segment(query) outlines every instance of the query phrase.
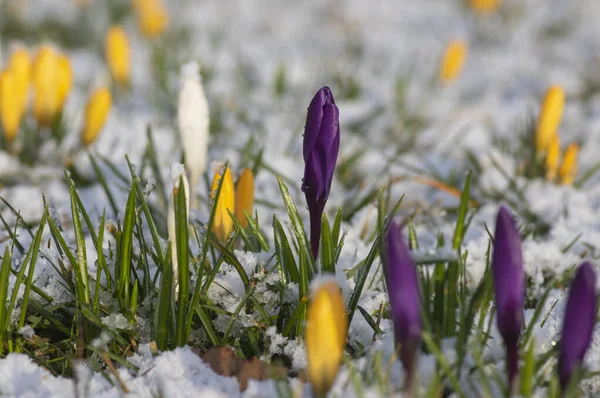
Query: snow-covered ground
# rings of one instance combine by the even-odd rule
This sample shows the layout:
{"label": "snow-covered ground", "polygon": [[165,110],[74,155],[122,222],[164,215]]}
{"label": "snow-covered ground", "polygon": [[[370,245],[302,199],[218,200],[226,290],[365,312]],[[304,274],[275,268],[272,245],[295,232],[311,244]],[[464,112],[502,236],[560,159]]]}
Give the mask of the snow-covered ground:
{"label": "snow-covered ground", "polygon": [[[566,89],[565,115],[559,131],[564,148],[571,141],[580,142],[579,178],[598,164],[600,147],[600,3],[596,0],[505,0],[498,14],[476,17],[460,0],[317,0],[295,1],[261,0],[181,0],[169,2],[172,28],[185,28],[189,36],[171,50],[169,63],[179,65],[197,59],[205,75],[204,84],[211,109],[219,106],[222,123],[211,139],[208,155],[210,166],[228,161],[234,172],[249,163],[241,154],[250,138],[263,152],[263,162],[284,178],[307,226],[308,219],[300,184],[303,175],[302,136],[307,104],[320,86],[331,86],[340,110],[341,140],[339,163],[361,152],[351,169],[353,186],[335,178],[327,207],[331,215],[339,206],[357,203],[356,199],[394,179],[390,194],[393,201],[406,194],[398,215],[402,218],[412,215],[422,251],[433,251],[440,233],[450,242],[455,220],[443,208],[458,205],[458,198],[414,180],[418,170],[461,182],[471,164],[465,153],[471,152],[481,167],[473,185],[482,201],[463,242],[470,286],[474,287],[484,274],[489,237],[484,226],[493,231],[498,202],[488,198],[508,193],[509,181],[495,165],[499,164],[523,191],[523,198],[509,197],[521,222],[525,211],[547,223],[550,231],[542,238],[528,237],[523,244],[525,267],[530,282],[529,297],[540,297],[550,278],[559,277],[586,258],[594,260],[600,235],[600,175],[594,175],[580,189],[517,176],[518,160],[498,142],[506,140],[516,148],[526,120],[537,116],[544,91],[554,83]],[[151,123],[163,180],[169,182],[169,167],[181,160],[181,147],[174,114],[179,82],[175,67],[168,76],[165,90],[158,90],[151,68],[151,45],[137,34],[133,19],[124,23],[132,41],[133,73],[131,93],[118,98],[103,133],[92,149],[128,175],[125,153],[138,166],[146,148],[146,125]],[[123,367],[118,371],[133,396],[275,397],[279,394],[274,381],[253,382],[240,394],[236,379],[215,375],[188,346],[153,356],[143,343],[130,361],[140,369],[135,375]],[[53,160],[57,148],[47,145],[36,168],[24,167],[7,153],[0,151],[0,180],[14,182],[0,185],[0,195],[18,209],[26,222],[37,223],[43,212],[42,191],[55,207],[58,219],[70,220],[70,198],[60,162]],[[78,389],[95,398],[120,396],[121,390],[83,364],[76,365],[77,381],[53,376],[22,353],[0,358],[0,395],[11,397],[75,397]],[[67,123],[74,133],[80,130],[84,102],[90,88],[108,76],[102,53],[92,46],[66,50],[72,59],[76,84],[66,106]],[[355,283],[343,273],[366,257],[371,245],[363,239],[365,227],[372,233],[376,220],[375,203],[358,211],[343,227],[347,235],[335,277],[348,301]],[[385,365],[394,352],[391,320],[383,318],[379,326],[384,332],[373,341],[373,330],[362,316],[356,315],[349,330],[349,341],[366,347],[368,355],[351,363],[360,370],[368,366],[368,359],[382,351]],[[23,21],[32,26],[50,18],[74,25],[82,12],[71,0],[34,0],[23,6]],[[274,173],[262,169],[255,177],[259,224],[270,226],[274,212],[286,219]],[[232,313],[246,294],[234,267],[224,265],[208,293],[213,301]],[[565,298],[563,290],[552,290],[546,305],[550,314],[542,327],[534,328],[538,352],[544,352],[558,341]],[[439,61],[447,43],[455,37],[468,42],[468,56],[462,76],[447,86],[438,82]],[[270,262],[273,253],[235,253],[250,276],[256,272],[263,305],[276,302],[266,287],[276,275],[261,276],[255,269]],[[58,302],[70,300],[48,260],[40,257],[34,277],[37,285]],[[100,184],[79,188],[80,195],[95,224],[106,206],[111,222],[116,223],[123,214],[113,214]],[[286,353],[297,371],[306,365],[303,344],[270,332],[270,353]],[[372,314],[388,299],[381,283],[375,283],[362,297],[359,305]],[[403,127],[398,115],[398,81],[404,82],[403,111],[424,123],[415,133]],[[345,364],[333,392],[339,396],[358,396],[349,379],[352,372]],[[600,370],[600,333],[597,328],[586,362],[591,370]],[[418,374],[424,386],[435,371],[435,357],[422,355]],[[100,39],[109,22],[100,4],[94,4],[93,27]],[[494,326],[493,337],[483,355],[502,363],[504,354]],[[87,155],[81,153],[72,160],[79,176],[95,176]],[[275,76],[284,67],[286,88],[281,96],[274,96]],[[115,177],[113,193],[123,212],[127,194]],[[391,385],[401,387],[403,375],[397,360],[391,368]],[[205,221],[208,215],[205,198],[190,219]],[[89,271],[95,273],[96,250],[87,238]],[[600,394],[600,378],[584,383],[589,393]],[[3,60],[15,38],[1,36]],[[203,199],[208,196],[205,182],[193,188]],[[298,394],[309,389],[294,380],[290,386]],[[365,386],[365,396],[379,396],[378,388]],[[290,301],[297,300],[297,286],[288,286]],[[9,210],[1,207],[3,216],[10,222],[15,219]],[[18,238],[27,248],[32,239],[23,233]],[[225,317],[214,324],[224,330],[230,318]],[[452,359],[453,347],[449,342],[443,353]],[[243,309],[240,323],[252,321]],[[7,231],[0,231],[2,245],[6,244]],[[526,310],[526,320],[532,319],[533,309]],[[57,256],[49,250],[43,256]],[[563,251],[579,235],[574,245]]]}

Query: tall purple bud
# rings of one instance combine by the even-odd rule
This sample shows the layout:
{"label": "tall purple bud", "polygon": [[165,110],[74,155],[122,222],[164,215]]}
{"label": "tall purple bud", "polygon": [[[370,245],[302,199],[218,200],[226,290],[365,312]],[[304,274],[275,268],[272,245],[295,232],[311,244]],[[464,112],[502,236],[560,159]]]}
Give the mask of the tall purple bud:
{"label": "tall purple bud", "polygon": [[579,267],[571,285],[568,299],[565,310],[560,348],[560,353],[558,365],[558,370],[561,387],[566,388],[574,371],[582,364],[585,354],[590,344],[595,323],[597,299],[596,288],[596,273],[593,266],[590,262],[585,262]]}
{"label": "tall purple bud", "polygon": [[308,108],[304,134],[303,151],[305,167],[302,190],[305,194],[308,206],[310,218],[310,237],[312,253],[316,260],[318,255],[321,230],[321,219],[325,204],[328,198],[338,154],[340,139],[339,112],[330,89],[326,86],[317,91]]}
{"label": "tall purple bud", "polygon": [[392,320],[394,325],[395,341],[400,350],[400,356],[406,375],[405,390],[410,391],[414,374],[416,357],[419,347],[422,332],[419,281],[415,264],[406,245],[403,240],[400,228],[395,222],[391,222],[389,229],[385,238],[385,270],[384,274],[389,297]]}
{"label": "tall purple bud", "polygon": [[518,345],[523,322],[524,297],[525,293],[525,283],[520,236],[510,211],[501,205],[497,217],[493,248],[492,268],[495,293],[495,301],[497,317],[497,325],[506,346],[507,356],[507,369],[509,385],[512,385],[518,373]]}

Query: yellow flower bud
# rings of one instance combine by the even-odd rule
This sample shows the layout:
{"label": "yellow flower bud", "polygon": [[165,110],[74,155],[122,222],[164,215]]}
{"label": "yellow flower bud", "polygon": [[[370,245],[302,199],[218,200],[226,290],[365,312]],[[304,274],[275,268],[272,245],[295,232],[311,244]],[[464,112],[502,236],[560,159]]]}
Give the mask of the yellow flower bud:
{"label": "yellow flower bud", "polygon": [[108,31],[105,38],[105,55],[110,70],[113,77],[120,85],[124,86],[128,83],[130,76],[130,68],[131,64],[130,57],[130,48],[128,39],[126,33],[122,27],[118,26],[113,26]]}
{"label": "yellow flower bud", "polygon": [[549,181],[554,181],[557,175],[560,163],[560,139],[558,134],[556,134],[549,148],[548,152],[546,156],[546,179]]}
{"label": "yellow flower bud", "polygon": [[558,130],[562,117],[565,101],[565,95],[562,87],[556,85],[550,87],[546,93],[538,121],[536,133],[536,150],[539,155],[547,152]]}
{"label": "yellow flower bud", "polygon": [[496,11],[500,6],[502,2],[501,0],[470,0],[470,5],[473,10],[481,14],[490,14]]}
{"label": "yellow flower bud", "polygon": [[31,77],[32,62],[29,53],[24,48],[19,48],[12,52],[8,62],[8,68],[10,68],[17,81],[17,88],[13,94],[14,101],[20,101],[23,111],[26,107],[28,98],[29,88]]}
{"label": "yellow flower bud", "polygon": [[346,340],[347,322],[346,312],[340,288],[333,282],[326,282],[316,289],[313,293],[312,299],[308,309],[307,321],[305,331],[305,336],[308,364],[308,377],[317,396],[325,396],[333,384],[340,366]]}
{"label": "yellow flower bud", "polygon": [[574,181],[577,171],[577,159],[579,147],[576,143],[571,143],[567,148],[564,154],[563,161],[560,168],[559,173],[560,180],[561,184],[568,185],[572,185]]}
{"label": "yellow flower bud", "polygon": [[134,0],[133,5],[137,12],[138,24],[139,29],[144,36],[151,39],[156,37],[163,33],[167,27],[169,22],[169,17],[167,9],[160,0]]}
{"label": "yellow flower bud", "polygon": [[468,52],[467,44],[461,40],[453,40],[447,46],[444,53],[440,69],[440,80],[444,83],[448,83],[456,79],[461,72],[464,66]]}
{"label": "yellow flower bud", "polygon": [[[218,200],[217,207],[213,224],[213,230],[219,241],[224,244],[227,240],[233,229],[233,221],[229,215],[228,210],[233,213],[234,209],[234,189],[232,176],[229,168],[227,168],[221,190]],[[211,199],[214,199],[221,179],[221,174],[218,169],[215,173],[212,184]]]}
{"label": "yellow flower bud", "polygon": [[58,85],[57,85],[59,73],[58,56],[53,48],[45,46],[39,49],[34,60],[32,72],[32,80],[34,88],[34,102],[33,100],[34,116],[40,125],[49,125],[60,108],[59,103]]}
{"label": "yellow flower bud", "polygon": [[68,57],[62,54],[59,54],[57,59],[58,63],[58,98],[59,112],[63,108],[67,98],[71,91],[73,86],[73,74],[71,65],[70,61]]}
{"label": "yellow flower bud", "polygon": [[252,215],[254,200],[254,179],[252,171],[250,168],[246,168],[242,172],[238,181],[235,193],[235,216],[237,220],[243,228],[246,228],[247,222],[244,212],[251,216]]}
{"label": "yellow flower bud", "polygon": [[103,127],[110,112],[112,101],[111,93],[108,88],[100,88],[93,93],[88,101],[85,111],[84,123],[85,123],[82,133],[82,142],[84,146],[87,146],[96,140]]}
{"label": "yellow flower bud", "polygon": [[18,100],[13,100],[13,96],[19,88],[18,76],[12,69],[8,68],[0,74],[0,123],[5,138],[8,142],[12,142],[15,138],[18,132],[22,117],[24,113],[24,104]]}

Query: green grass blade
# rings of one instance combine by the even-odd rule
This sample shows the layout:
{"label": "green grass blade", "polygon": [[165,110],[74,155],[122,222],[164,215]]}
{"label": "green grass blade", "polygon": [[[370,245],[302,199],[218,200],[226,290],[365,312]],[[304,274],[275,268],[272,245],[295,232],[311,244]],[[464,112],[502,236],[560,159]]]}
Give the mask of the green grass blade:
{"label": "green grass blade", "polygon": [[11,258],[8,244],[6,245],[1,267],[0,270],[0,357],[3,353],[4,343],[4,334],[10,318],[9,308],[4,307],[7,301],[8,287],[8,282],[11,266]]}
{"label": "green grass blade", "polygon": [[188,219],[185,186],[183,179],[181,175],[178,189],[173,190],[173,198],[175,214],[176,240],[177,259],[178,263],[178,284],[179,288],[178,295],[175,346],[184,346],[187,342],[188,336],[185,325],[188,310],[189,290],[189,281],[190,273],[189,268],[188,245]]}
{"label": "green grass blade", "polygon": [[333,240],[328,220],[325,214],[322,214],[321,247],[320,253],[322,272],[325,273],[325,272],[335,274],[335,270],[334,255],[335,248],[334,246],[336,242]]}
{"label": "green grass blade", "polygon": [[71,184],[70,189],[71,209],[77,249],[77,261],[74,265],[74,267],[80,300],[86,304],[90,303],[89,280],[87,266],[87,258],[85,240],[80,215],[75,197],[75,187]]}
{"label": "green grass blade", "polygon": [[128,311],[130,300],[131,278],[132,252],[133,244],[133,233],[135,220],[136,206],[136,198],[135,189],[132,183],[127,202],[123,223],[123,230],[120,239],[119,248],[120,252],[119,261],[119,273],[117,277],[117,295],[123,311]]}

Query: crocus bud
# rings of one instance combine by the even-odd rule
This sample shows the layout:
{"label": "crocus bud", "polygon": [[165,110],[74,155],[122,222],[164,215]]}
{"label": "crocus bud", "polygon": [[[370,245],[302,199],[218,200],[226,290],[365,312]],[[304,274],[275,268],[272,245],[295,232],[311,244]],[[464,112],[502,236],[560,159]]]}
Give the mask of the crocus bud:
{"label": "crocus bud", "polygon": [[58,111],[62,110],[67,99],[72,89],[73,85],[73,73],[70,61],[68,57],[63,54],[59,54],[57,59],[58,63]]}
{"label": "crocus bud", "polygon": [[313,293],[312,299],[309,305],[305,330],[305,337],[308,365],[308,377],[316,396],[321,397],[325,396],[333,384],[338,373],[342,358],[346,341],[347,321],[346,311],[340,289],[333,281],[322,283]]}
{"label": "crocus bud", "polygon": [[60,108],[59,107],[59,96],[58,89],[59,69],[58,56],[53,48],[48,46],[43,46],[38,51],[34,60],[32,72],[32,80],[34,88],[34,102],[33,100],[34,116],[40,125],[49,125]]}
{"label": "crocus bud", "polygon": [[542,154],[547,152],[554,138],[557,134],[560,123],[562,118],[565,101],[565,95],[561,86],[555,85],[550,87],[546,93],[542,106],[538,121],[536,132],[536,152]]}
{"label": "crocus bud", "polygon": [[112,99],[111,94],[108,88],[101,88],[93,92],[86,106],[84,120],[84,126],[81,137],[83,145],[87,146],[96,140],[105,124],[112,105]]}
{"label": "crocus bud", "polygon": [[597,299],[596,288],[596,273],[593,266],[590,262],[584,262],[578,269],[571,285],[569,294],[564,314],[558,369],[559,377],[562,388],[566,388],[571,377],[576,368],[582,365],[585,354],[590,345],[595,324]]}
{"label": "crocus bud", "polygon": [[[196,187],[202,175],[206,170],[208,142],[209,138],[209,110],[207,101],[202,84],[199,71],[199,65],[195,62],[191,62],[181,67],[181,85],[178,103],[178,119],[179,129],[186,167],[190,176],[190,181],[192,189]],[[191,207],[195,207],[194,200]]]}
{"label": "crocus bud", "polygon": [[105,38],[105,55],[111,74],[118,84],[124,87],[128,84],[130,76],[131,61],[130,60],[130,47],[126,32],[121,26],[113,26],[107,31]]}
{"label": "crocus bud", "polygon": [[252,214],[254,199],[254,179],[252,171],[249,167],[242,171],[238,181],[235,193],[235,216],[237,220],[244,229],[248,225],[244,212],[251,216]]}
{"label": "crocus bud", "polygon": [[559,172],[560,180],[561,184],[568,185],[572,185],[575,177],[577,173],[577,161],[579,146],[575,143],[571,143],[565,151],[563,159]]}
{"label": "crocus bud", "polygon": [[22,102],[13,99],[13,97],[19,88],[18,76],[14,72],[12,69],[8,68],[0,73],[0,123],[4,137],[9,142],[13,142],[18,132],[24,110]]}
{"label": "crocus bud", "polygon": [[17,87],[13,94],[13,100],[21,102],[20,106],[24,113],[27,103],[31,78],[32,61],[28,52],[23,48],[18,48],[12,52],[8,62],[8,67],[15,76],[17,83]]}
{"label": "crocus bud", "polygon": [[493,247],[492,269],[495,293],[495,302],[497,317],[497,326],[506,346],[507,354],[507,369],[509,384],[513,384],[514,380],[518,373],[518,345],[523,322],[523,311],[524,305],[525,283],[520,236],[511,214],[505,207],[501,206],[497,216]]}
{"label": "crocus bud", "polygon": [[391,222],[389,229],[385,237],[385,268],[384,275],[388,292],[390,305],[390,311],[394,327],[396,348],[400,350],[400,357],[406,374],[405,389],[410,390],[414,374],[416,355],[419,349],[422,328],[419,283],[416,267],[408,248],[403,240],[400,228],[395,222]]}
{"label": "crocus bud", "polygon": [[325,86],[318,91],[312,100],[308,108],[304,132],[303,151],[305,166],[302,190],[305,194],[310,218],[310,235],[311,247],[314,258],[318,258],[322,215],[330,190],[339,149],[340,139],[339,111],[329,87]]}
{"label": "crocus bud", "polygon": [[161,0],[136,0],[134,3],[134,7],[137,12],[138,26],[141,33],[148,38],[152,39],[160,35],[167,28],[169,21],[169,17],[168,12]]}
{"label": "crocus bud", "polygon": [[546,179],[549,181],[554,181],[558,173],[560,162],[560,139],[558,134],[556,134],[548,150],[546,157]]}
{"label": "crocus bud", "polygon": [[[219,197],[218,199],[218,203],[212,205],[217,207],[213,224],[213,231],[221,243],[226,243],[233,229],[233,221],[227,211],[234,213],[234,189],[232,176],[229,168],[227,168],[224,174],[224,179]],[[214,200],[221,178],[221,174],[218,169],[213,177],[211,199]]]}
{"label": "crocus bud", "polygon": [[443,55],[440,70],[440,80],[444,83],[450,83],[458,77],[462,71],[468,54],[467,44],[462,40],[452,40],[447,46]]}
{"label": "crocus bud", "polygon": [[473,10],[480,14],[485,15],[490,14],[496,11],[500,6],[502,2],[501,0],[470,0],[470,5]]}

